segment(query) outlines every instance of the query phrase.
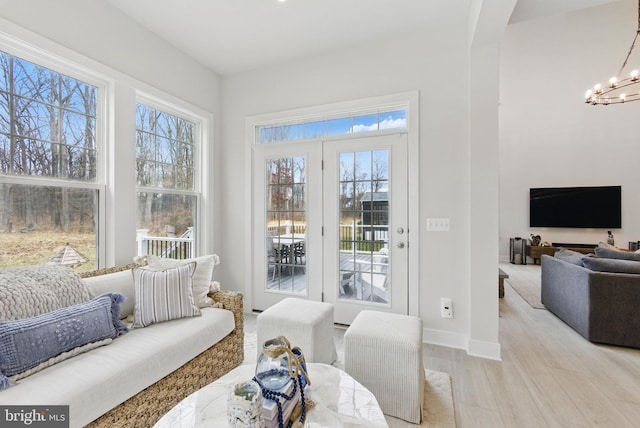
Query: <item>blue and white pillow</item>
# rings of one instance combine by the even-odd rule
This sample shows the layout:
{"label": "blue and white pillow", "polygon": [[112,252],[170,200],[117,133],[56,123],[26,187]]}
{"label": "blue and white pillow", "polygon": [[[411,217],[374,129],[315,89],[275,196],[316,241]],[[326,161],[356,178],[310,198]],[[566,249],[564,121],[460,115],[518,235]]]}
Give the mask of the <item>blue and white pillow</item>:
{"label": "blue and white pillow", "polygon": [[[9,378],[17,376],[40,367],[45,368],[53,358],[63,356],[54,362],[59,362],[66,356],[74,356],[78,352],[69,352],[89,344],[118,337],[128,331],[127,325],[119,320],[120,304],[124,298],[120,293],[108,293],[83,303],[62,308],[30,318],[0,322],[0,390],[11,386],[12,382]],[[84,347],[88,350],[92,347]]]}

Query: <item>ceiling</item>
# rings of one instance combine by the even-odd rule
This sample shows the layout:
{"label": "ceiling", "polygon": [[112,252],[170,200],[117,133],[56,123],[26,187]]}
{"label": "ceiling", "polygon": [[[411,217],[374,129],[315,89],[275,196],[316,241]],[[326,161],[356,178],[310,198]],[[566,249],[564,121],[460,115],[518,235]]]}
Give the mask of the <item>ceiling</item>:
{"label": "ceiling", "polygon": [[[220,75],[231,75],[347,47],[354,47],[425,27],[438,25],[448,17],[467,13],[469,0],[287,0],[283,2],[274,0],[106,0],[138,23]],[[519,0],[510,22],[517,22],[607,3],[615,0]]]}

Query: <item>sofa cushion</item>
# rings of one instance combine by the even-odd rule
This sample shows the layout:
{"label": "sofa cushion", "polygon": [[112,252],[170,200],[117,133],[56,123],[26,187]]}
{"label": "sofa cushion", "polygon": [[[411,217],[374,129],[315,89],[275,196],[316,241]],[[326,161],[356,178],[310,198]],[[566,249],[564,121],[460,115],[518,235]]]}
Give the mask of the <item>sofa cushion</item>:
{"label": "sofa cushion", "polygon": [[583,266],[583,258],[591,256],[561,247],[555,252],[554,257],[555,257],[566,262],[580,266]]}
{"label": "sofa cushion", "polygon": [[197,316],[201,315],[201,310],[194,304],[192,277],[196,263],[190,263],[179,267],[158,271],[153,271],[142,268],[133,268],[135,295],[134,318],[133,327],[144,327],[152,324],[180,318]]}
{"label": "sofa cushion", "polygon": [[115,293],[103,295],[86,302],[56,310],[30,318],[0,322],[0,390],[10,386],[9,377],[22,374],[35,368],[44,368],[67,357],[73,356],[77,353],[64,354],[77,348],[109,338],[114,338],[128,332],[127,326],[119,320],[119,303],[122,299],[121,295]]}
{"label": "sofa cushion", "polygon": [[612,249],[617,250],[617,246],[616,248],[614,245],[604,242],[599,242],[598,245],[598,247]]}
{"label": "sofa cushion", "polygon": [[618,249],[614,248],[606,247],[600,245],[595,248],[595,252],[596,256],[603,258],[615,259],[628,260],[640,261],[640,253],[625,251]]}
{"label": "sofa cushion", "polygon": [[90,300],[93,296],[75,271],[67,267],[55,265],[39,265],[13,268],[0,269],[0,321],[27,318],[46,313],[61,308]]}
{"label": "sofa cushion", "polygon": [[121,320],[133,314],[134,310],[135,294],[134,290],[133,277],[131,269],[120,271],[104,275],[100,275],[84,278],[82,279],[95,297],[107,293],[114,292],[124,295],[124,301],[120,304],[121,312]]}
{"label": "sofa cushion", "polygon": [[[0,393],[0,404],[5,405],[31,405],[44,402],[48,405],[70,405],[71,427],[82,427],[150,385],[174,371],[231,333],[235,327],[233,313],[223,309],[207,308],[202,310],[202,317],[186,318],[153,325],[145,328],[133,329],[110,344],[82,354],[21,380],[18,385]],[[51,385],[55,385],[56,390],[53,394]]]}
{"label": "sofa cushion", "polygon": [[604,272],[626,273],[633,274],[640,274],[640,262],[631,260],[612,259],[595,257],[584,258],[583,263],[586,268],[593,271]]}
{"label": "sofa cushion", "polygon": [[163,270],[178,267],[195,261],[196,265],[195,271],[192,277],[193,283],[193,292],[196,305],[201,308],[212,306],[213,302],[207,295],[211,291],[212,277],[215,265],[219,264],[219,257],[215,254],[184,260],[176,259],[164,258],[152,255],[145,256],[148,265],[145,269],[154,270]]}

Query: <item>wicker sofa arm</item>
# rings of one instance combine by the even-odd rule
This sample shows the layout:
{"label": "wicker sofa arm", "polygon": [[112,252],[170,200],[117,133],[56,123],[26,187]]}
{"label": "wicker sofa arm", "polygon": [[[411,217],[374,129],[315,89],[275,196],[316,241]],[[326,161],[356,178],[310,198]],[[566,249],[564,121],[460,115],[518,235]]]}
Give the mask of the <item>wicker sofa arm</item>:
{"label": "wicker sofa arm", "polygon": [[222,303],[223,308],[233,312],[236,330],[244,331],[243,297],[243,293],[225,290],[221,290],[209,294],[215,303]]}

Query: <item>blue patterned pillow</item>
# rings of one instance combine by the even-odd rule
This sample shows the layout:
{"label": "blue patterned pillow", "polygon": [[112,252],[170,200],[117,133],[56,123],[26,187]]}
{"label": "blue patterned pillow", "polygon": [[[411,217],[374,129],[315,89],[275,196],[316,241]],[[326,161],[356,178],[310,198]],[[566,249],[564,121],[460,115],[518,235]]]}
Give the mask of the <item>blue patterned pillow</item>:
{"label": "blue patterned pillow", "polygon": [[0,322],[0,390],[9,387],[12,383],[8,378],[35,368],[55,357],[79,347],[109,338],[114,338],[126,333],[129,327],[119,320],[120,304],[124,298],[120,293],[108,293],[83,303],[58,309],[38,316],[17,320]]}

